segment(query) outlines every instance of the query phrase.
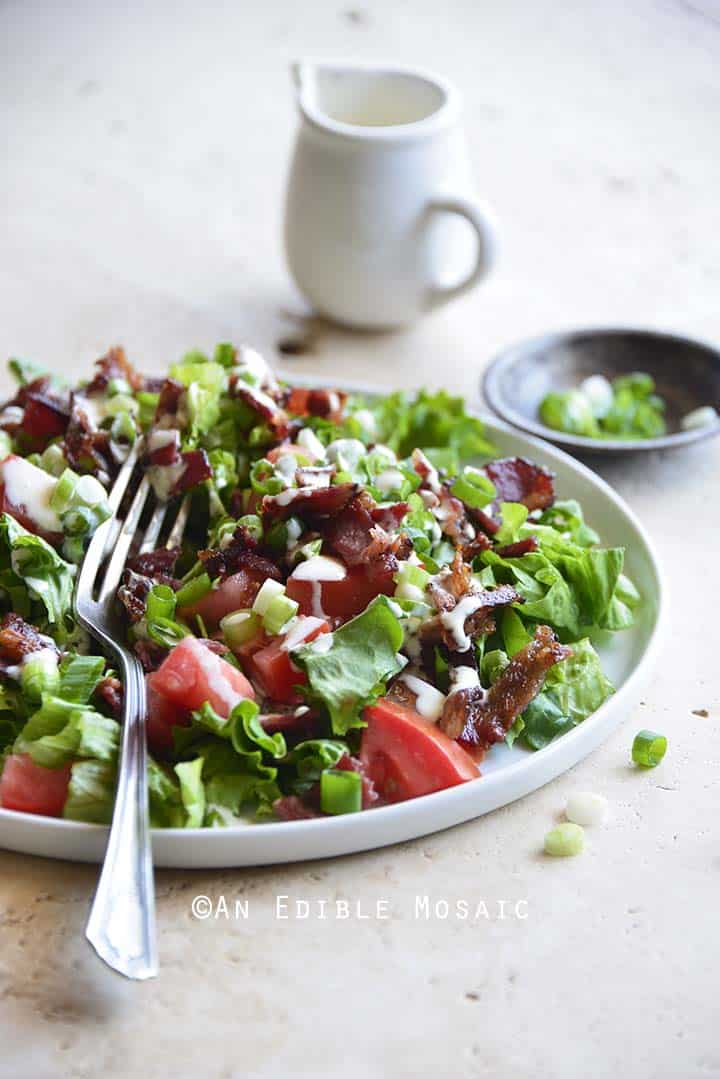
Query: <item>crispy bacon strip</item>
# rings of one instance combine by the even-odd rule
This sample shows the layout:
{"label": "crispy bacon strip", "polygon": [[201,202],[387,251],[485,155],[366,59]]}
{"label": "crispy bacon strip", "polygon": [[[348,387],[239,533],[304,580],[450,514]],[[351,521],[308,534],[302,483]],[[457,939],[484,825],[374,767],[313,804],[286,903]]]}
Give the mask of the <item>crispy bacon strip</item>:
{"label": "crispy bacon strip", "polygon": [[124,378],[130,385],[133,390],[137,391],[143,387],[144,379],[128,360],[125,351],[122,347],[113,347],[102,357],[96,361],[97,372],[84,391],[86,395],[104,394],[111,380],[117,378]]}
{"label": "crispy bacon strip", "polygon": [[259,553],[256,543],[243,526],[238,525],[227,547],[200,551],[199,558],[203,561],[205,570],[212,579],[229,577],[243,569],[251,570],[260,580],[267,578],[282,580],[282,574],[273,562]]}
{"label": "crispy bacon strip", "polygon": [[529,510],[546,509],[555,501],[553,473],[521,457],[496,460],[485,466],[485,472],[496,487],[498,502],[516,502],[524,504]]}
{"label": "crispy bacon strip", "polygon": [[534,552],[538,550],[538,539],[534,536],[530,536],[522,540],[509,544],[495,548],[495,552],[502,557],[507,558],[521,557],[526,554]]}
{"label": "crispy bacon strip", "polygon": [[232,374],[229,381],[230,395],[241,400],[271,426],[280,440],[286,436],[288,427],[288,418],[286,412],[273,398],[267,390],[262,390],[247,383],[238,374]]}
{"label": "crispy bacon strip", "polygon": [[121,681],[115,677],[111,676],[107,676],[100,681],[97,685],[94,692],[94,696],[100,700],[108,709],[112,716],[119,719],[122,713],[123,697],[123,686]]}
{"label": "crispy bacon strip", "polygon": [[47,648],[55,649],[55,645],[48,639],[42,636],[37,629],[28,623],[18,614],[11,612],[4,615],[0,624],[0,665],[11,665],[19,663],[25,656],[37,651]]}
{"label": "crispy bacon strip", "polygon": [[302,487],[281,492],[277,496],[265,495],[262,500],[261,511],[264,517],[271,520],[283,520],[290,516],[311,517],[330,517],[342,511],[357,492],[357,484],[347,483],[324,488]]}
{"label": "crispy bacon strip", "polygon": [[284,403],[288,412],[296,416],[316,416],[329,419],[337,423],[342,419],[347,395],[344,391],[325,389],[307,389],[299,387],[293,387],[289,392]]}
{"label": "crispy bacon strip", "polygon": [[[376,515],[378,509],[368,492],[361,492],[338,514],[330,519],[323,529],[323,537],[330,550],[344,561],[348,567],[370,562],[387,553],[391,553],[401,558],[407,557],[412,547],[409,537],[403,534],[391,534],[377,522]],[[393,517],[388,516],[388,523],[394,528]]]}
{"label": "crispy bacon strip", "polygon": [[273,804],[273,809],[277,817],[286,821],[293,821],[305,819],[311,819],[320,816],[320,813],[311,808],[307,805],[296,795],[286,795],[276,800]]}
{"label": "crispy bacon strip", "polygon": [[491,688],[486,691],[478,687],[458,691],[448,697],[438,725],[449,737],[485,748],[503,739],[515,720],[527,707],[540,691],[550,668],[570,656],[573,650],[559,642],[550,627],[542,625],[537,627],[533,639],[513,657],[508,666]]}

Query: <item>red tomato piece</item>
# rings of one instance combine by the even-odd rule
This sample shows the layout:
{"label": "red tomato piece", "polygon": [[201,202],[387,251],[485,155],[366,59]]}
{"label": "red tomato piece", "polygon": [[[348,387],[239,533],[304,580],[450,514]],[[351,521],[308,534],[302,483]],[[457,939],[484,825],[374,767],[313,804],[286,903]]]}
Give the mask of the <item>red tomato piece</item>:
{"label": "red tomato piece", "polygon": [[[319,582],[319,605],[324,615],[344,622],[361,613],[378,594],[392,595],[394,591],[393,569],[382,565],[359,565],[348,569],[345,579]],[[286,591],[288,596],[299,603],[301,613],[309,615],[319,613],[314,602],[313,586],[316,582],[291,577],[287,581]]]}
{"label": "red tomato piece", "polygon": [[0,779],[0,805],[4,808],[22,812],[56,817],[61,815],[66,801],[71,773],[71,764],[54,769],[46,768],[34,762],[29,754],[12,754],[7,758]]}
{"label": "red tomato piece", "polygon": [[[267,696],[274,701],[286,703],[300,703],[303,698],[294,687],[307,684],[306,674],[293,664],[290,652],[286,648],[287,634],[286,636],[273,638],[269,644],[254,653],[249,661],[250,670]],[[305,637],[299,638],[297,632],[293,632],[293,639],[297,641],[297,645],[308,643],[321,634],[330,631],[327,622],[323,621],[312,627]]]}
{"label": "red tomato piece", "polygon": [[362,735],[360,758],[366,773],[384,799],[390,802],[397,802],[427,794],[466,782],[479,776],[479,769],[470,756],[435,725],[408,707],[386,699],[382,699],[364,710],[364,717],[368,724]]}
{"label": "red tomato piece", "polygon": [[241,609],[251,607],[264,579],[260,574],[247,569],[242,569],[224,580],[217,588],[212,590],[193,604],[178,608],[178,615],[187,620],[199,614],[209,631],[214,630],[225,615]]}
{"label": "red tomato piece", "polygon": [[147,689],[147,719],[146,726],[148,745],[153,752],[163,756],[173,748],[172,728],[177,725],[184,726],[190,725],[190,713],[182,709],[175,703],[161,694],[155,686],[155,672],[148,675],[146,679]]}
{"label": "red tomato piece", "polygon": [[236,668],[193,637],[187,637],[174,647],[153,676],[152,689],[174,704],[180,715],[198,709],[207,701],[219,715],[227,717],[241,698],[254,698],[254,691],[245,676]]}

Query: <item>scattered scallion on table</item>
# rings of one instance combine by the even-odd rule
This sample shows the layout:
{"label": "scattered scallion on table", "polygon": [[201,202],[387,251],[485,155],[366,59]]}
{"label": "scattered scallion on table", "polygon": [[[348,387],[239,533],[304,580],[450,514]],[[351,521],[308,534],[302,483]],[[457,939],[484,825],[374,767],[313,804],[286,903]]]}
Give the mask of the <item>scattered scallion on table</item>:
{"label": "scattered scallion on table", "polygon": [[667,748],[667,737],[649,730],[642,730],[635,737],[632,748],[632,760],[641,767],[650,768],[656,767],[664,758]]}

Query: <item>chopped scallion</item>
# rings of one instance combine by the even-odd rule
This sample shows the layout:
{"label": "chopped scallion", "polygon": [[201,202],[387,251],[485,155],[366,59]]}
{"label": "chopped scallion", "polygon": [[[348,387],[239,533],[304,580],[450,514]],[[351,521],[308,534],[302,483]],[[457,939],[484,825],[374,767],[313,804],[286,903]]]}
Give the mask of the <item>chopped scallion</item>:
{"label": "chopped scallion", "polygon": [[649,730],[642,730],[635,737],[632,748],[632,760],[641,767],[651,768],[657,766],[665,755],[667,748],[667,737]]}
{"label": "chopped scallion", "polygon": [[323,812],[334,815],[356,812],[360,811],[362,807],[362,780],[360,774],[354,771],[337,769],[327,769],[321,773],[320,782],[320,805]]}

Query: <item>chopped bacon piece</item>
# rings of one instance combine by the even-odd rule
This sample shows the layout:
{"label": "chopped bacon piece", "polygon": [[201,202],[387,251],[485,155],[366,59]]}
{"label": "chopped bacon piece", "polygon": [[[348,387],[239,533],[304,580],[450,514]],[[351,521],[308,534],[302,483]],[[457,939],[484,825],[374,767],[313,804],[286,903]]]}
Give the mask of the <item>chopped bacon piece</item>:
{"label": "chopped bacon piece", "polygon": [[202,449],[183,451],[180,456],[184,464],[184,469],[171,490],[169,495],[173,496],[184,492],[204,481],[212,477],[212,469],[206,451]]}
{"label": "chopped bacon piece", "polygon": [[282,580],[282,574],[276,565],[258,552],[256,542],[243,526],[238,526],[235,531],[229,544],[223,548],[203,550],[199,554],[199,558],[203,561],[205,570],[212,579],[224,578],[237,573],[242,569],[249,570],[261,580],[267,578]]}
{"label": "chopped bacon piece", "polygon": [[276,800],[273,804],[273,808],[276,815],[281,819],[287,821],[292,821],[315,818],[321,816],[318,812],[307,805],[301,798],[296,795],[287,795]]}
{"label": "chopped bacon piece", "polygon": [[530,536],[522,540],[496,548],[495,552],[503,558],[508,558],[521,557],[526,554],[534,552],[538,550],[538,542],[536,536]]}
{"label": "chopped bacon piece", "polygon": [[259,715],[259,721],[264,729],[268,734],[282,733],[290,744],[320,736],[320,718],[318,712],[306,706],[300,707],[293,706],[285,710]]}
{"label": "chopped bacon piece", "polygon": [[324,538],[329,548],[349,566],[353,566],[374,561],[381,555],[391,553],[400,558],[406,558],[412,547],[409,537],[403,534],[392,535],[375,521],[375,512],[377,508],[368,492],[361,492],[349,502],[345,508],[328,522],[323,531]]}
{"label": "chopped bacon piece", "polygon": [[232,374],[229,381],[229,388],[231,396],[238,398],[254,411],[273,428],[278,438],[283,438],[287,435],[288,421],[286,413],[267,391],[259,389],[248,384],[238,374]]}
{"label": "chopped bacon piece", "polygon": [[145,614],[147,597],[154,583],[150,577],[134,572],[131,568],[126,568],[123,574],[123,581],[117,592],[117,596],[127,612],[131,623],[135,623],[141,620]]}
{"label": "chopped bacon piece", "polygon": [[370,511],[373,522],[388,531],[392,531],[398,528],[409,511],[408,503],[404,502],[398,502],[380,506],[376,506]]}
{"label": "chopped bacon piece", "polygon": [[486,473],[496,488],[498,502],[516,502],[524,504],[530,510],[549,508],[555,500],[553,473],[521,457],[503,459],[491,462],[485,468]]}
{"label": "chopped bacon piece", "polygon": [[444,534],[457,542],[462,542],[474,538],[475,531],[468,519],[464,504],[457,498],[451,494],[447,486],[443,485],[438,495],[439,505],[433,512]]}
{"label": "chopped bacon piece", "polygon": [[69,410],[66,403],[46,393],[28,393],[25,407],[22,425],[22,430],[25,435],[29,436],[33,444],[39,448],[44,448],[51,439],[64,434],[69,422]]}
{"label": "chopped bacon piece", "polygon": [[101,394],[105,392],[111,380],[122,378],[126,380],[134,391],[142,389],[144,381],[143,376],[135,370],[132,364],[128,361],[125,351],[122,347],[112,347],[107,354],[96,361],[97,372],[85,390],[86,395]]}
{"label": "chopped bacon piece", "polygon": [[167,421],[169,417],[174,422],[180,409],[181,403],[186,391],[183,384],[171,378],[163,380],[155,415],[155,423],[163,427],[173,426],[173,423]]}
{"label": "chopped bacon piece", "polygon": [[290,516],[311,517],[330,517],[338,513],[344,508],[357,492],[357,484],[347,483],[324,488],[305,487],[283,491],[274,496],[266,495],[262,498],[261,509],[263,516],[271,520],[284,519]]}
{"label": "chopped bacon piece", "polygon": [[338,390],[322,389],[307,389],[293,386],[285,403],[286,410],[293,415],[304,416],[311,415],[329,419],[335,423],[342,419],[347,393]]}
{"label": "chopped bacon piece", "polygon": [[144,671],[148,673],[155,671],[162,663],[166,658],[168,654],[168,650],[155,642],[148,640],[142,639],[135,642],[133,648],[140,661]]}
{"label": "chopped bacon piece", "polygon": [[502,741],[515,720],[539,693],[550,668],[570,656],[573,650],[560,644],[550,627],[542,625],[537,627],[533,639],[512,658],[508,666],[488,691],[478,687],[457,691],[449,696],[437,725],[450,737],[482,747],[488,747],[497,742]]}
{"label": "chopped bacon piece", "polygon": [[45,637],[34,627],[28,623],[18,614],[11,612],[4,615],[0,623],[0,665],[13,665],[18,663],[26,656],[34,652],[48,648],[56,649],[54,644],[50,639]]}
{"label": "chopped bacon piece", "polygon": [[120,718],[122,713],[123,699],[123,686],[121,681],[115,677],[109,676],[102,679],[97,685],[95,689],[94,694],[108,709],[115,718]]}
{"label": "chopped bacon piece", "polygon": [[463,559],[468,562],[472,562],[473,558],[477,555],[492,548],[492,544],[489,537],[483,532],[477,532],[474,538],[468,542],[463,544],[461,548]]}
{"label": "chopped bacon piece", "polygon": [[113,450],[109,433],[95,428],[85,411],[73,396],[70,419],[65,436],[65,455],[71,467],[80,472],[92,474],[106,484],[116,473],[120,463]]}
{"label": "chopped bacon piece", "polygon": [[[510,585],[501,585],[495,588],[472,593],[468,592],[450,605],[447,596],[454,599],[446,589],[446,597],[442,597],[438,592],[431,595],[435,604],[442,603],[440,610],[446,612],[454,610],[455,606],[471,596],[477,600],[477,605],[466,615],[461,629],[464,636],[472,638],[489,634],[495,629],[494,609],[512,604],[524,602],[524,598]],[[457,651],[459,647],[455,634],[443,622],[442,614],[438,614],[423,624],[420,631],[420,639],[423,644],[444,644],[450,652]]]}
{"label": "chopped bacon piece", "polygon": [[500,523],[487,514],[482,510],[468,507],[468,512],[474,524],[489,536],[493,536],[500,530]]}
{"label": "chopped bacon piece", "polygon": [[148,461],[151,466],[168,466],[176,463],[180,457],[179,444],[180,431],[175,431],[176,438],[150,451],[148,455]]}
{"label": "chopped bacon piece", "polygon": [[440,489],[440,483],[437,470],[421,449],[415,448],[412,452],[411,458],[414,470],[422,478],[422,486],[426,486],[433,492],[438,494]]}
{"label": "chopped bacon piece", "polygon": [[176,562],[180,555],[180,549],[162,547],[149,552],[142,553],[128,560],[127,567],[136,573],[141,574],[161,583],[171,583],[174,579],[174,571]]}

